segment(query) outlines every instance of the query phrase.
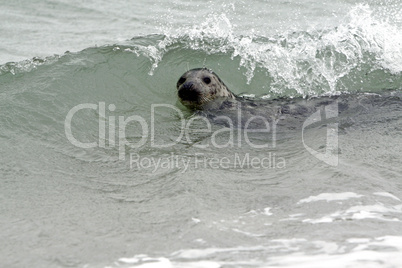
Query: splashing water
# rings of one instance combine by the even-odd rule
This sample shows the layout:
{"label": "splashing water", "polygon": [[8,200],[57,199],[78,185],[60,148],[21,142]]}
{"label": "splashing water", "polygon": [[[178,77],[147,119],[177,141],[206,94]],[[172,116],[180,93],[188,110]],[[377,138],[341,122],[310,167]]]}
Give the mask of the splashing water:
{"label": "splashing water", "polygon": [[239,58],[239,68],[243,68],[249,85],[256,74],[256,69],[264,71],[271,80],[270,91],[276,93],[282,93],[287,92],[291,95],[306,95],[337,94],[347,90],[351,81],[355,85],[360,83],[362,90],[365,85],[363,76],[373,72],[379,71],[399,76],[402,69],[402,34],[398,27],[387,22],[376,19],[369,5],[358,4],[350,11],[339,26],[331,29],[311,29],[307,31],[291,32],[285,32],[280,35],[267,38],[254,35],[253,29],[248,36],[236,36],[235,27],[225,13],[219,14],[211,14],[202,24],[178,28],[163,28],[164,38],[155,45],[150,45],[141,51],[152,60],[152,67],[149,73],[152,75],[165,54],[174,49],[180,44],[189,49],[203,52],[209,55],[222,53],[231,55],[232,60]]}

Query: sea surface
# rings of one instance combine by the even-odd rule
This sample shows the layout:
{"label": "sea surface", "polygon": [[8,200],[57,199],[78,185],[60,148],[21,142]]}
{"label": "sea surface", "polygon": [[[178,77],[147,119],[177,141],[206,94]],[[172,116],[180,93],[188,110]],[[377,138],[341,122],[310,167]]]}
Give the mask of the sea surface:
{"label": "sea surface", "polygon": [[[296,267],[402,267],[402,2],[398,0],[305,0],[191,1],[56,0],[38,1],[1,1],[0,25],[0,267],[172,267],[177,268]],[[270,117],[259,117],[265,108],[258,105],[258,116],[252,110],[243,117],[252,120],[242,125],[230,124],[231,117],[222,117],[227,124],[220,124],[201,112],[191,111],[177,101],[176,82],[186,70],[201,67],[213,69],[233,92],[265,107],[270,112],[272,103],[282,103],[284,109],[295,107],[304,110],[282,119],[280,114]]]}

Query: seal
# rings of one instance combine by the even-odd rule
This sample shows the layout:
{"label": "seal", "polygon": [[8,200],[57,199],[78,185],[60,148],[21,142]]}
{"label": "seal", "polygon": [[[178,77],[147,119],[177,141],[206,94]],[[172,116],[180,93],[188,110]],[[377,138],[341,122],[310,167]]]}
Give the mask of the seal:
{"label": "seal", "polygon": [[[311,96],[307,98],[301,97],[290,98],[282,97],[271,99],[258,99],[238,96],[231,92],[221,79],[212,70],[205,68],[196,68],[188,71],[181,76],[177,83],[177,92],[180,102],[185,106],[196,111],[196,113],[207,117],[217,124],[222,124],[229,127],[236,126],[239,128],[259,128],[266,125],[263,119],[267,119],[283,129],[297,129],[301,128],[309,117],[315,116],[318,109],[320,109],[319,115],[329,112],[329,116],[324,116],[322,121],[317,120],[323,124],[332,120],[338,120],[341,127],[344,121],[346,126],[358,119],[351,118],[360,114],[365,114],[377,107],[381,107],[385,104],[394,103],[400,110],[402,105],[402,93],[398,91],[383,92],[380,94],[361,94],[357,93],[326,96]],[[335,107],[333,112],[331,107]]]}
{"label": "seal", "polygon": [[211,70],[206,68],[197,68],[188,71],[181,76],[176,85],[178,96],[181,103],[185,106],[192,109],[203,109],[214,101],[214,103],[220,103],[224,101],[232,99],[232,100],[236,99],[236,95],[228,89],[228,88],[218,76],[218,75]]}

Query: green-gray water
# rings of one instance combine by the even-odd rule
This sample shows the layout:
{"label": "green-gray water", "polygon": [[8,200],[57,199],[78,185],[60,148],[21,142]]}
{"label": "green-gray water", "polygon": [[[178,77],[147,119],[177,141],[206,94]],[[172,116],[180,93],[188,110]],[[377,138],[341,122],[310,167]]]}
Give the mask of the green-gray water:
{"label": "green-gray water", "polygon": [[[51,1],[33,6],[31,2],[20,1],[5,4],[0,14],[7,23],[0,26],[5,40],[0,46],[2,64],[0,68],[0,175],[1,233],[0,267],[347,267],[365,265],[372,267],[397,267],[402,265],[402,175],[402,107],[401,98],[402,70],[401,3],[397,1],[373,1],[333,1],[324,4],[317,1],[249,1],[245,2],[161,1],[131,4],[119,1],[112,5],[105,2]],[[266,132],[248,132],[243,128],[225,128],[220,124],[210,123],[209,117],[188,110],[177,101],[176,82],[186,70],[203,66],[213,69],[233,92],[262,102],[280,98],[283,104],[299,98],[350,95],[350,108],[323,103],[311,114],[275,127],[273,118]]]}

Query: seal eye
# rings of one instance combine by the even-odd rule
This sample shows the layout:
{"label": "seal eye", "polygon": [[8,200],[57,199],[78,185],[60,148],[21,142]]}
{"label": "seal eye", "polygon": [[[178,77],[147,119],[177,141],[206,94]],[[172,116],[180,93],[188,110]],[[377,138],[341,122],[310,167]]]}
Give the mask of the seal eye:
{"label": "seal eye", "polygon": [[209,84],[211,83],[211,79],[208,77],[204,77],[206,78],[203,78],[204,83]]}

